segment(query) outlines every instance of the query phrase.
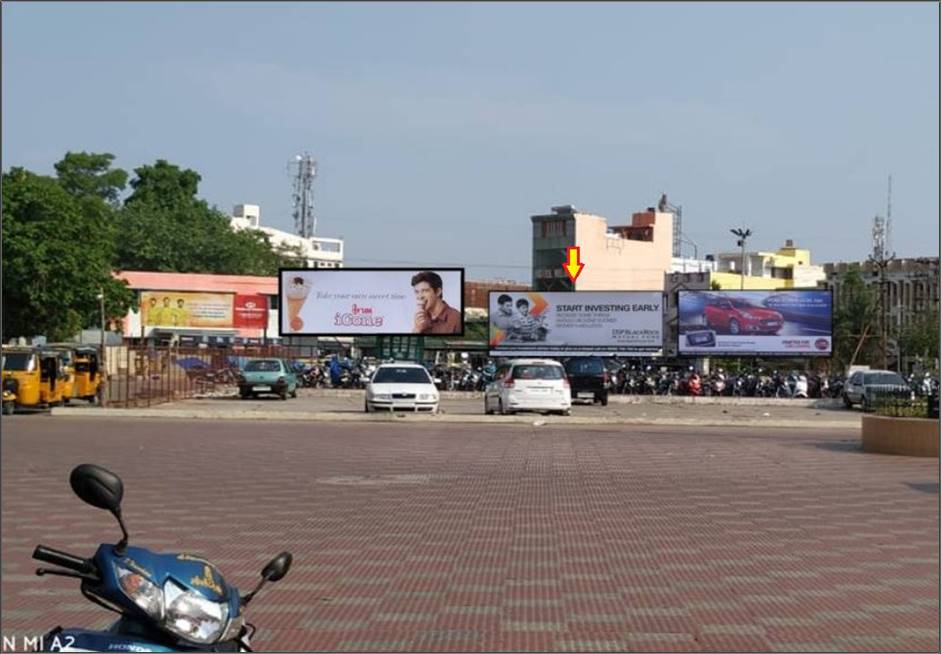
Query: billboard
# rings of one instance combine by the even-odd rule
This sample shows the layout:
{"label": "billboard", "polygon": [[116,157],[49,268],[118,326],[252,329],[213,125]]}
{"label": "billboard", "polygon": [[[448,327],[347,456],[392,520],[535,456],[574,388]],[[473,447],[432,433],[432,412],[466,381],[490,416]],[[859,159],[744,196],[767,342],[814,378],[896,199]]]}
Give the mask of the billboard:
{"label": "billboard", "polygon": [[315,336],[416,335],[464,335],[463,290],[464,272],[462,268],[409,269],[397,268],[343,268],[339,269],[280,269],[279,274],[279,322],[281,335]]}
{"label": "billboard", "polygon": [[491,291],[489,297],[489,340],[491,356],[605,356],[621,353],[656,354],[662,352],[663,294],[658,291],[623,291],[525,292]]}
{"label": "billboard", "polygon": [[828,290],[735,291],[692,291],[680,290],[677,297],[679,342],[677,351],[682,355],[699,355],[828,356],[832,355],[832,293]]}
{"label": "billboard", "polygon": [[233,294],[214,293],[160,291],[145,291],[140,293],[141,325],[152,327],[232,328],[233,324]]}
{"label": "billboard", "polygon": [[247,295],[237,294],[234,299],[233,312],[234,321],[233,326],[237,328],[248,328],[263,329],[267,327],[268,321],[268,300],[267,296],[261,295]]}

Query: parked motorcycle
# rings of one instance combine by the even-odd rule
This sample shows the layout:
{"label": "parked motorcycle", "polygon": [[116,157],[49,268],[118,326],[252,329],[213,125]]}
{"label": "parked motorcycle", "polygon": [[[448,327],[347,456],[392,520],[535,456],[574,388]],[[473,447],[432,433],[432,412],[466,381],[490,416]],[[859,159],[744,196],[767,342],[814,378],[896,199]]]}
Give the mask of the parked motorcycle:
{"label": "parked motorcycle", "polygon": [[104,631],[57,627],[46,634],[40,643],[40,651],[110,651],[153,652],[193,651],[251,651],[250,642],[256,631],[255,626],[245,622],[243,611],[266,583],[281,580],[291,568],[292,554],[283,551],[263,568],[260,581],[253,591],[244,595],[225,581],[216,567],[203,558],[183,553],[156,553],[144,548],[128,545],[129,536],[121,514],[123,483],[117,475],[94,464],[82,464],[73,469],[70,478],[71,487],[79,498],[94,507],[108,510],[118,521],[123,537],[117,544],[101,544],[90,559],[41,545],[34,550],[33,558],[59,567],[37,569],[36,575],[56,575],[81,580],[80,590],[89,601],[120,614],[120,618]]}

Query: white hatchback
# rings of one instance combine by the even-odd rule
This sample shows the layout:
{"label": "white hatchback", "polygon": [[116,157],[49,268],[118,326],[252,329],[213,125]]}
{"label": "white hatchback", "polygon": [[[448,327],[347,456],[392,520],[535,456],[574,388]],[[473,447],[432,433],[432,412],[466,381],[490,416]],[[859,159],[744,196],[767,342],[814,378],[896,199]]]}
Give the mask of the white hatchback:
{"label": "white hatchback", "polygon": [[547,359],[518,359],[502,366],[497,370],[494,381],[486,387],[484,397],[484,408],[486,415],[495,413],[510,414],[521,411],[557,412],[567,416],[571,412],[571,389],[563,366],[558,362]]}
{"label": "white hatchback", "polygon": [[439,392],[426,369],[422,365],[411,363],[386,363],[378,367],[366,386],[365,407],[366,412],[381,410],[393,411],[397,410],[422,411],[437,413],[439,406]]}

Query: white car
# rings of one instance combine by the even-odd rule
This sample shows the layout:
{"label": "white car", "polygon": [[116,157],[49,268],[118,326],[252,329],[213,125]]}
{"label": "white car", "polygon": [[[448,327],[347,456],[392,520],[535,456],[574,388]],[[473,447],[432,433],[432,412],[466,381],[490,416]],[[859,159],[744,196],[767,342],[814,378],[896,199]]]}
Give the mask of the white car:
{"label": "white car", "polygon": [[546,359],[518,359],[502,366],[496,372],[494,381],[486,387],[484,397],[484,409],[486,414],[500,413],[505,415],[523,411],[557,412],[567,416],[571,412],[571,388],[563,366],[558,362]]}
{"label": "white car", "polygon": [[422,365],[411,363],[387,363],[379,366],[367,384],[365,399],[365,412],[381,410],[393,411],[398,410],[425,411],[437,414],[439,406],[439,392],[426,369]]}

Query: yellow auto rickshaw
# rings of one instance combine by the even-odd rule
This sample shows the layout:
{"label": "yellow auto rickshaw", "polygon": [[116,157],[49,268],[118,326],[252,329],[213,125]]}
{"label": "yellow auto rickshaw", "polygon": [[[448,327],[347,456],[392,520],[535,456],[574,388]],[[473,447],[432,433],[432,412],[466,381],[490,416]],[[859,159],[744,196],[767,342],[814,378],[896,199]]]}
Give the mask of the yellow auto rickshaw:
{"label": "yellow auto rickshaw", "polygon": [[98,402],[102,388],[103,374],[101,367],[100,354],[98,348],[90,346],[76,347],[74,363],[75,376],[73,397],[83,399],[93,404]]}
{"label": "yellow auto rickshaw", "polygon": [[39,355],[35,349],[23,347],[2,347],[2,371],[3,411],[8,414],[13,413],[15,407],[33,407],[42,404],[41,381],[41,365]]}
{"label": "yellow auto rickshaw", "polygon": [[52,344],[47,348],[56,352],[59,358],[60,382],[62,386],[62,401],[67,405],[74,396],[75,384],[74,351],[72,346],[65,344]]}
{"label": "yellow auto rickshaw", "polygon": [[38,353],[40,364],[40,403],[48,406],[62,403],[66,398],[64,392],[67,378],[62,368],[60,356],[56,350],[48,349],[39,349]]}

